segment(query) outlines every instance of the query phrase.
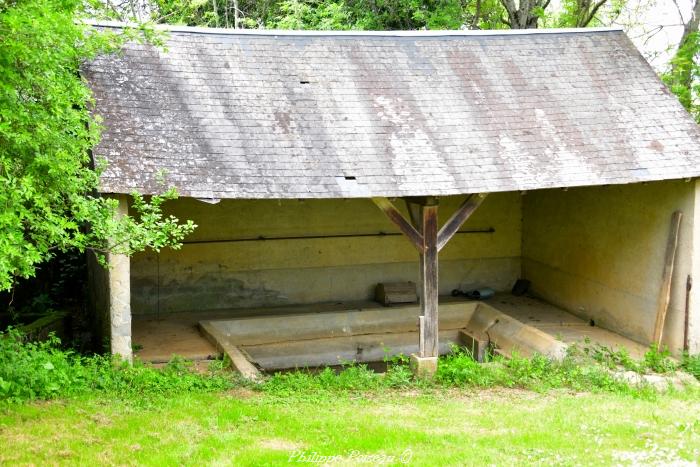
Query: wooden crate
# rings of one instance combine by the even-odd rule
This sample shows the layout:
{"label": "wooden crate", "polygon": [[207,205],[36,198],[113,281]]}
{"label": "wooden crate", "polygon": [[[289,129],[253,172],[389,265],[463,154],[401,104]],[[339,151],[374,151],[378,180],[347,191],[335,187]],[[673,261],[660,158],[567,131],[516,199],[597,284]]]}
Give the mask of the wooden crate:
{"label": "wooden crate", "polygon": [[395,283],[378,283],[375,290],[375,297],[376,301],[386,306],[397,304],[416,303],[418,302],[418,297],[416,291],[416,284],[413,282],[399,282]]}

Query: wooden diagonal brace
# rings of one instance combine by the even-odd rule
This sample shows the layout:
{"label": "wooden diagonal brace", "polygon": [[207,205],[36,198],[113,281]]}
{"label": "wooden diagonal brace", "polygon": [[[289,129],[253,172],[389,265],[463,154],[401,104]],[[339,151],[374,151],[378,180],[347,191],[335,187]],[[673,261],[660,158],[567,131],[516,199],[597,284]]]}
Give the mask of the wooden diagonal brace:
{"label": "wooden diagonal brace", "polygon": [[424,251],[424,246],[423,237],[410,222],[403,215],[394,205],[393,203],[386,198],[382,197],[376,197],[371,199],[387,216],[407,237],[420,253]]}
{"label": "wooden diagonal brace", "polygon": [[477,193],[469,196],[447,221],[442,227],[438,233],[437,248],[439,252],[460,228],[463,224],[482,203],[486,197],[488,193]]}

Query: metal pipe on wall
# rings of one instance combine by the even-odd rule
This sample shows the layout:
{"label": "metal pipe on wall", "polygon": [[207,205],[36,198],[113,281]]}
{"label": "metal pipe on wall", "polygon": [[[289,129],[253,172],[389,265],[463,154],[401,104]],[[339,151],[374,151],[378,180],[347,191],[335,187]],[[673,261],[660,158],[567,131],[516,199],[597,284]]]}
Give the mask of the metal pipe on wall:
{"label": "metal pipe on wall", "polygon": [[[263,236],[233,239],[207,240],[201,240],[183,241],[182,244],[230,243],[262,241],[295,240],[321,239],[336,238],[374,237],[402,236],[402,233],[384,232],[379,232],[377,233],[344,234],[288,236],[270,237]],[[456,234],[486,234],[495,233],[495,229],[492,227],[488,228],[457,231]]]}

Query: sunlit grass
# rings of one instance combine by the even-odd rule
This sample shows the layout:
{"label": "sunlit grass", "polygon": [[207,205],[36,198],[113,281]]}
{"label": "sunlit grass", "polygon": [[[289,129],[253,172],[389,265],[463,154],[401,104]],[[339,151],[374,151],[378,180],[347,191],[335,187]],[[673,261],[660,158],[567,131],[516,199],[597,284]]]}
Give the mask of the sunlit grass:
{"label": "sunlit grass", "polygon": [[387,459],[397,466],[410,455],[411,465],[513,465],[517,463],[609,465],[617,463],[638,464],[694,462],[700,458],[700,396],[694,391],[661,395],[651,400],[610,393],[587,394],[553,391],[543,394],[514,389],[389,391],[349,394],[329,394],[313,399],[291,396],[283,397],[242,389],[230,393],[186,394],[142,404],[134,401],[92,398],[30,404],[3,409],[0,419],[0,463],[199,465],[276,465],[313,456],[336,456],[349,465],[368,458],[376,462]]}

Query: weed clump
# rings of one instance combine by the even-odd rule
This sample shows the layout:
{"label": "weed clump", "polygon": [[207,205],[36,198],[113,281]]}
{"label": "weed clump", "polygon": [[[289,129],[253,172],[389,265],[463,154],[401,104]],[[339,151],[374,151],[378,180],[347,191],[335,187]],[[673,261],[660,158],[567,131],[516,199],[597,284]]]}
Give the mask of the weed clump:
{"label": "weed clump", "polygon": [[[677,370],[678,366],[670,357],[668,353],[651,347],[642,361],[633,360],[625,350],[615,351],[599,347],[587,347],[570,346],[567,356],[562,361],[555,361],[539,354],[526,358],[516,354],[506,358],[500,355],[489,354],[485,363],[476,362],[469,350],[454,345],[451,353],[441,356],[435,378],[431,380],[414,379],[405,356],[401,355],[385,360],[388,370],[383,374],[376,373],[364,364],[348,363],[339,371],[327,368],[317,372],[302,370],[273,374],[258,386],[260,390],[278,396],[296,395],[306,397],[319,397],[326,393],[348,393],[381,389],[432,389],[458,387],[490,388],[495,387],[522,388],[541,392],[553,389],[566,389],[591,392],[608,392],[631,395],[637,397],[652,397],[656,390],[645,384],[634,384],[619,375],[619,370],[630,370],[641,374],[650,372],[665,373]],[[700,357],[687,357],[681,366],[691,373],[687,368],[700,369]]]}
{"label": "weed clump", "polygon": [[273,396],[316,398],[329,394],[355,394],[386,389],[430,390],[457,387],[487,388],[496,386],[541,391],[560,388],[579,391],[623,393],[638,396],[650,396],[654,391],[651,387],[633,383],[619,376],[620,370],[640,373],[667,373],[682,369],[700,379],[700,355],[685,355],[680,362],[671,359],[667,351],[651,347],[642,360],[633,360],[625,350],[614,351],[600,346],[570,346],[566,358],[556,362],[540,354],[528,358],[513,354],[508,358],[495,354],[488,354],[485,363],[477,363],[467,349],[454,346],[451,353],[441,357],[435,377],[429,380],[413,377],[407,356],[400,355],[385,359],[386,373],[377,373],[364,364],[348,362],[338,371],[329,367],[318,371],[300,370],[271,374],[258,383],[244,383],[221,364],[210,366],[208,374],[192,372],[192,363],[177,357],[160,370],[139,361],[130,364],[102,355],[85,356],[61,348],[59,340],[54,337],[44,342],[25,342],[21,334],[11,329],[0,335],[0,404],[31,400],[86,395],[101,395],[138,401],[189,392],[221,391],[245,384]]}
{"label": "weed clump", "polygon": [[193,391],[212,391],[229,389],[236,383],[231,374],[221,371],[214,371],[205,375],[195,373],[190,369],[191,363],[181,358],[175,358],[161,370],[137,361],[133,365],[102,355],[85,356],[61,348],[59,339],[53,336],[43,342],[26,342],[18,331],[10,329],[0,335],[0,403],[14,403],[28,400],[78,396],[89,393],[102,393],[106,395],[135,399]]}
{"label": "weed clump", "polygon": [[681,362],[681,368],[688,373],[692,375],[700,381],[700,354],[691,355],[686,352],[683,356]]}

